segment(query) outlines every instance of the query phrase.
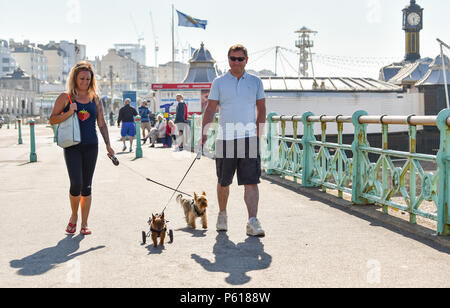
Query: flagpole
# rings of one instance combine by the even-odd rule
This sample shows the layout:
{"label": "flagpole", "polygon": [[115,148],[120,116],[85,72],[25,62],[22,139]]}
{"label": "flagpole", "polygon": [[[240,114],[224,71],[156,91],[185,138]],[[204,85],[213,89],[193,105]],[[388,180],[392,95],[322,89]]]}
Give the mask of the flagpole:
{"label": "flagpole", "polygon": [[174,6],[172,3],[172,80],[173,84],[175,81],[174,74],[175,68],[174,70],[175,62],[174,64],[175,56],[175,51],[174,34]]}

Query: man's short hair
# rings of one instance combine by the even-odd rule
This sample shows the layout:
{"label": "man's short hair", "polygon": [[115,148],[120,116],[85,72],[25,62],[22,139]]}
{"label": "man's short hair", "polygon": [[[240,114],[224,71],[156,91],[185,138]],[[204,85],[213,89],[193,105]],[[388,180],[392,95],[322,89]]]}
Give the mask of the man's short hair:
{"label": "man's short hair", "polygon": [[184,98],[182,94],[180,93],[179,93],[175,96],[178,97]]}
{"label": "man's short hair", "polygon": [[231,46],[228,53],[228,55],[229,57],[231,53],[237,51],[243,51],[244,54],[247,59],[248,55],[248,51],[247,48],[240,44],[236,44],[236,45]]}
{"label": "man's short hair", "polygon": [[130,103],[131,103],[131,99],[130,98],[126,98],[124,102],[125,104]]}

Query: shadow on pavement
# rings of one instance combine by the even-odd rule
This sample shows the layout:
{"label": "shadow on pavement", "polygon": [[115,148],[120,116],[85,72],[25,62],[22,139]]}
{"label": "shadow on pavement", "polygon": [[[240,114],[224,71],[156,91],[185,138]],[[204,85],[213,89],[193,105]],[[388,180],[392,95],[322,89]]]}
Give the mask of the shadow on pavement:
{"label": "shadow on pavement", "polygon": [[185,228],[180,228],[175,231],[181,231],[192,234],[192,237],[197,237],[201,238],[202,237],[206,237],[207,230],[191,229],[193,228],[187,227],[183,227]]}
{"label": "shadow on pavement", "polygon": [[229,240],[227,233],[221,232],[217,236],[213,251],[215,255],[215,262],[213,263],[210,261],[195,254],[191,254],[191,258],[201,265],[206,270],[212,272],[220,272],[229,273],[229,276],[224,280],[231,285],[243,285],[249,282],[251,278],[247,273],[251,271],[262,270],[270,267],[273,258],[268,254],[264,252],[264,245],[261,243],[260,238],[253,237],[249,237],[242,243],[235,244]]}
{"label": "shadow on pavement", "polygon": [[86,251],[75,253],[80,248],[80,243],[84,238],[84,236],[80,235],[73,237],[73,235],[69,235],[60,241],[56,246],[43,249],[29,256],[25,257],[20,260],[14,260],[10,261],[10,266],[14,268],[18,268],[18,275],[29,276],[40,275],[45,273],[52,269],[59,264],[65,263],[79,256],[100,249],[105,248],[105,246],[100,246],[86,250]]}

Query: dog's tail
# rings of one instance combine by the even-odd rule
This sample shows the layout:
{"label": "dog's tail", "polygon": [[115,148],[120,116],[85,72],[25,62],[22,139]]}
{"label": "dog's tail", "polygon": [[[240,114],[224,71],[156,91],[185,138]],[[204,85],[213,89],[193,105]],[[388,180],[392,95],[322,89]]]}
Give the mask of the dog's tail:
{"label": "dog's tail", "polygon": [[182,201],[183,195],[181,194],[179,194],[176,199],[178,203],[182,204],[181,203],[181,199]]}

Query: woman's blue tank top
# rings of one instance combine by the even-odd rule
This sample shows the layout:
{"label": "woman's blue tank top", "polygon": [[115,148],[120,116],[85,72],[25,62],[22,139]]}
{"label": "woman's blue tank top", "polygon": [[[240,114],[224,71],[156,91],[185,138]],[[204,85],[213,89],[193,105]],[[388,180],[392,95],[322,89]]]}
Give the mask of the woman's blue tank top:
{"label": "woman's blue tank top", "polygon": [[[96,104],[94,100],[86,104],[79,103],[75,100],[72,101],[77,104],[78,109],[77,114],[80,123],[81,143],[79,144],[83,145],[98,144],[98,140],[96,128],[96,122],[98,113]],[[70,107],[70,102],[65,108],[64,112],[68,112]]]}

